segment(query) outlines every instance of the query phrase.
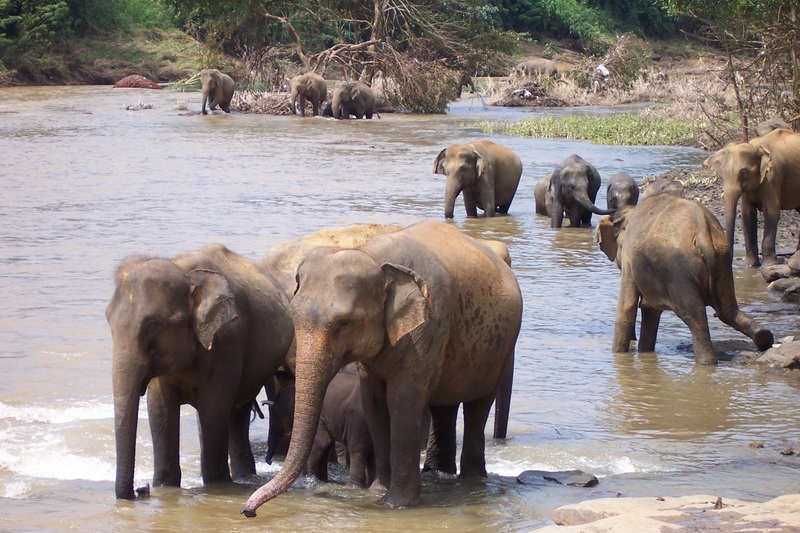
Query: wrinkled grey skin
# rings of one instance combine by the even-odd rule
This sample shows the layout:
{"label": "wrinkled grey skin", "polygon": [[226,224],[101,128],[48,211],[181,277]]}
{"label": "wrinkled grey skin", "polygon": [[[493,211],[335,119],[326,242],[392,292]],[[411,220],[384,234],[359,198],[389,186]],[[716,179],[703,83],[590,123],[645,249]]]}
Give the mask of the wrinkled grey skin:
{"label": "wrinkled grey skin", "polygon": [[763,136],[767,134],[776,129],[786,129],[791,130],[791,126],[783,120],[776,118],[771,118],[758,123],[757,128],[757,136]]}
{"label": "wrinkled grey skin", "polygon": [[200,72],[202,91],[202,113],[207,114],[206,106],[207,102],[211,111],[214,111],[218,105],[225,113],[230,113],[230,103],[233,96],[235,84],[234,80],[229,76],[216,69],[205,69]]}
{"label": "wrinkled grey skin", "polygon": [[[297,398],[292,440],[281,472],[252,495],[241,512],[251,518],[259,506],[286,491],[301,473],[309,455],[328,383],[343,365],[358,360],[363,366],[361,386],[362,402],[376,451],[378,478],[387,491],[382,501],[392,507],[408,507],[420,504],[419,437],[425,408],[464,405],[464,431],[460,476],[485,476],[484,427],[493,401],[509,406],[514,347],[521,323],[522,297],[511,268],[492,250],[449,224],[424,221],[396,232],[378,235],[357,249],[318,248],[307,254],[297,273],[297,290],[290,307],[297,340]],[[440,441],[450,446],[450,424],[432,412],[434,431],[444,427]]]}
{"label": "wrinkled grey skin", "polygon": [[204,483],[223,482],[255,474],[255,467],[248,435],[251,410],[256,395],[285,358],[293,340],[293,326],[287,311],[289,301],[274,279],[259,272],[252,262],[220,245],[213,245],[196,252],[184,253],[171,260],[135,257],[125,260],[117,271],[115,292],[105,311],[113,341],[112,367],[117,461],[116,496],[123,499],[134,499],[134,470],[139,398],[147,391],[148,414],[154,447],[154,485],[181,486],[179,451],[180,405],[189,404],[196,408],[201,436],[201,471]]}
{"label": "wrinkled grey skin", "polygon": [[628,174],[624,172],[619,172],[613,176],[609,181],[606,194],[607,206],[608,210],[616,210],[626,206],[634,206],[638,203],[639,197],[639,187],[635,180]]}
{"label": "wrinkled grey skin", "polygon": [[375,100],[375,95],[372,89],[363,83],[357,82],[338,82],[333,89],[332,102],[332,109],[333,117],[339,119],[349,119],[352,114],[357,119],[365,118],[370,120],[374,114]]}
{"label": "wrinkled grey skin", "polygon": [[595,168],[578,155],[573,154],[566,159],[551,173],[535,184],[534,191],[536,213],[551,217],[551,228],[562,228],[565,213],[570,221],[571,227],[590,226],[592,214],[606,215],[613,213],[613,210],[605,210],[593,205],[602,180]]}
{"label": "wrinkled grey skin", "polygon": [[[361,401],[360,380],[355,364],[348,364],[335,375],[328,386],[323,403],[318,427],[305,468],[304,473],[313,475],[323,481],[328,481],[328,459],[336,443],[342,443],[345,449],[349,471],[348,485],[361,488],[368,488],[375,478],[375,458],[372,440],[370,436]],[[270,434],[270,443],[266,460],[269,465],[275,452],[290,442],[295,408],[295,383],[287,383],[278,390],[274,405],[274,411],[279,427],[275,435]]]}
{"label": "wrinkled grey skin", "polygon": [[313,72],[296,75],[291,79],[291,86],[290,105],[292,114],[296,114],[299,106],[301,116],[306,117],[306,100],[310,101],[312,105],[312,116],[319,116],[321,103],[327,99],[327,84],[323,77]]}
{"label": "wrinkled grey skin", "polygon": [[681,198],[685,197],[685,190],[683,185],[679,181],[666,177],[662,177],[650,182],[644,189],[641,199],[664,193]]}
{"label": "wrinkled grey skin", "polygon": [[522,164],[518,155],[510,149],[487,140],[482,140],[456,145],[451,145],[441,151],[434,161],[433,173],[446,175],[445,200],[445,218],[453,218],[455,201],[459,194],[463,194],[464,205],[468,217],[476,217],[478,208],[483,209],[485,217],[493,217],[495,213],[507,214],[516,192],[522,172]]}
{"label": "wrinkled grey skin", "polygon": [[557,63],[552,60],[544,58],[537,58],[519,64],[513,69],[512,74],[524,77],[555,77],[557,74]]}
{"label": "wrinkled grey skin", "polygon": [[760,351],[768,349],[773,343],[773,334],[739,309],[735,294],[732,270],[732,258],[722,226],[708,209],[697,201],[660,193],[644,199],[635,207],[624,208],[612,216],[603,217],[598,224],[597,235],[601,250],[622,269],[613,344],[613,352],[628,352],[638,308],[642,311],[640,336],[638,348],[641,353],[654,351],[661,312],[671,310],[690,328],[696,364],[715,365],[717,360],[709,334],[706,306],[711,306],[721,321],[751,338]]}

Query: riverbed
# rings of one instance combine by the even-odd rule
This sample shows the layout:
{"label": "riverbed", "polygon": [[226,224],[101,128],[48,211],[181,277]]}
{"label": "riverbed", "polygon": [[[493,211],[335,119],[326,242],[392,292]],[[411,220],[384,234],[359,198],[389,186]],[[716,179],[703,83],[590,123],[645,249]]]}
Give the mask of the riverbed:
{"label": "riverbed", "polygon": [[[702,162],[707,154],[692,148],[599,146],[565,139],[530,139],[483,134],[471,123],[478,120],[512,120],[537,114],[610,111],[490,108],[479,98],[466,96],[441,115],[386,114],[370,121],[217,113],[201,116],[199,93],[97,87],[36,87],[0,89],[0,180],[2,184],[0,247],[0,366],[0,530],[7,531],[343,531],[528,531],[551,523],[550,514],[555,507],[599,496],[676,496],[705,493],[758,502],[796,491],[800,458],[779,453],[788,447],[800,448],[797,378],[722,361],[717,368],[694,367],[689,330],[669,312],[663,318],[655,353],[614,354],[610,351],[620,271],[597,249],[591,229],[550,229],[549,220],[534,214],[533,184],[573,152],[597,166],[604,182],[596,203],[605,208],[604,186],[613,174],[623,170],[638,179]],[[328,227],[359,223],[411,224],[424,219],[443,220],[444,177],[432,173],[435,156],[448,145],[485,137],[516,150],[523,162],[522,180],[508,217],[467,219],[459,199],[453,223],[471,236],[501,240],[508,246],[526,304],[516,354],[516,370],[508,439],[487,442],[488,480],[464,481],[446,476],[424,476],[423,506],[398,512],[381,507],[375,492],[345,489],[343,471],[330,484],[301,479],[290,491],[259,509],[258,517],[248,520],[237,513],[253,489],[276,472],[281,464],[265,465],[267,421],[254,420],[251,430],[260,478],[224,486],[201,486],[197,427],[192,407],[182,408],[182,489],[154,489],[149,499],[131,502],[114,499],[114,431],[110,365],[112,340],[103,313],[112,292],[115,266],[133,253],[167,257],[218,242],[255,261],[277,243]],[[757,270],[744,268],[739,260],[734,267],[739,305],[781,338],[798,332],[797,306],[771,300]],[[519,485],[514,477],[526,469],[587,471],[600,478],[594,488]],[[141,404],[135,485],[143,485],[152,479],[152,454],[145,404]],[[712,338],[720,343],[749,340],[709,315]]]}

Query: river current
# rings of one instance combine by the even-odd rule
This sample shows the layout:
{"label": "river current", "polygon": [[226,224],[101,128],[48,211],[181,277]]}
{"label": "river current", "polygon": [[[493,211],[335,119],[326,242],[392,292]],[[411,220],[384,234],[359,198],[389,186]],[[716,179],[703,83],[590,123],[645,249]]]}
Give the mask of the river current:
{"label": "river current", "polygon": [[[669,312],[663,316],[656,353],[613,354],[610,350],[620,271],[597,249],[591,229],[550,229],[549,220],[534,214],[533,184],[573,152],[595,164],[604,180],[597,204],[605,208],[604,188],[610,175],[623,170],[640,179],[681,166],[700,164],[706,154],[690,148],[597,146],[584,142],[483,135],[473,124],[475,120],[510,120],[547,113],[602,112],[606,110],[543,110],[492,108],[469,96],[452,105],[446,115],[385,114],[368,122],[240,114],[199,115],[200,94],[103,87],[0,88],[0,292],[0,531],[9,531],[347,531],[529,531],[548,524],[554,507],[600,496],[676,496],[702,493],[760,501],[798,490],[798,458],[779,454],[785,447],[800,445],[797,379],[723,361],[715,368],[694,367],[689,330]],[[255,419],[250,433],[257,453],[259,479],[225,486],[201,486],[197,427],[192,407],[182,408],[182,489],[154,489],[149,499],[133,502],[114,499],[114,432],[110,366],[111,337],[103,312],[112,293],[114,269],[129,254],[168,256],[218,242],[256,261],[273,245],[323,228],[356,223],[410,224],[424,219],[443,220],[444,177],[432,174],[434,158],[445,145],[486,137],[515,150],[523,161],[523,177],[508,217],[467,219],[458,199],[454,223],[471,236],[501,240],[508,245],[526,303],[518,348],[508,440],[487,442],[488,480],[463,481],[445,476],[424,476],[423,507],[398,512],[381,507],[374,492],[344,489],[345,472],[337,471],[332,484],[304,479],[249,520],[237,514],[252,490],[281,466],[263,463],[268,424]],[[741,307],[781,338],[798,332],[797,307],[771,300],[757,271],[735,262],[736,290]],[[528,469],[585,470],[601,480],[594,488],[517,484],[515,476]],[[136,486],[152,479],[152,450],[143,402],[138,436]],[[710,316],[712,338],[719,343],[749,340]],[[126,110],[141,103],[152,109]]]}

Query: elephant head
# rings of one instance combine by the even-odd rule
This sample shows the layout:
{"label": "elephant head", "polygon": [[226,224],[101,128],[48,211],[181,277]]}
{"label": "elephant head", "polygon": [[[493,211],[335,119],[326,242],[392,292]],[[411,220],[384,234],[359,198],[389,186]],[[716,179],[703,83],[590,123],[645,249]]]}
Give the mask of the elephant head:
{"label": "elephant head", "polygon": [[566,212],[572,226],[577,227],[584,223],[590,223],[592,213],[600,215],[606,215],[614,213],[614,209],[601,209],[594,205],[595,198],[600,187],[600,176],[595,168],[579,156],[573,154],[553,171],[550,181],[550,188],[553,199],[551,218],[551,227],[559,229],[562,225],[563,217]]}
{"label": "elephant head", "polygon": [[[134,499],[133,485],[139,398],[144,395],[152,379],[190,368],[199,350],[210,350],[217,330],[225,324],[238,318],[231,289],[227,279],[220,273],[208,270],[193,270],[186,274],[171,261],[141,257],[125,260],[116,274],[116,289],[106,311],[113,341],[112,364],[117,468],[116,475],[116,497],[122,499]],[[177,479],[155,480],[170,484],[180,485],[180,474],[178,470]]]}
{"label": "elephant head", "polygon": [[725,221],[725,232],[730,250],[733,250],[736,213],[739,199],[743,194],[754,193],[768,176],[772,168],[772,156],[766,146],[756,146],[750,143],[729,143],[725,147],[708,157],[703,164],[715,172],[723,178],[723,190]]}
{"label": "elephant head", "polygon": [[386,343],[393,345],[428,319],[430,304],[427,285],[412,271],[399,265],[379,264],[363,251],[355,249],[320,248],[310,252],[298,269],[296,293],[290,307],[290,313],[294,321],[297,346],[296,399],[292,438],[285,461],[279,473],[251,496],[241,511],[245,516],[252,517],[259,506],[285,492],[302,472],[310,453],[318,425],[323,401],[328,384],[341,367],[350,362],[370,360],[380,352]]}
{"label": "elephant head", "polygon": [[[455,200],[464,189],[477,188],[482,180],[485,181],[485,175],[493,173],[492,164],[483,157],[481,153],[468,144],[448,146],[440,152],[434,162],[434,174],[446,175],[445,202],[445,218],[454,218],[454,212]],[[491,207],[479,205],[485,211]]]}

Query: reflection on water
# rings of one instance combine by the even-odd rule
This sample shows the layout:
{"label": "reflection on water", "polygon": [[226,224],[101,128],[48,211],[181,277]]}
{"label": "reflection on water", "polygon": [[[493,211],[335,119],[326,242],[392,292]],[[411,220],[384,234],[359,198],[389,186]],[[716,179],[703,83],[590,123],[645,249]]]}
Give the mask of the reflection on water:
{"label": "reflection on water", "polygon": [[[527,531],[547,523],[553,507],[616,491],[628,495],[714,493],[736,498],[766,499],[796,489],[797,461],[777,454],[784,446],[798,443],[797,380],[723,362],[717,369],[693,368],[689,330],[670,313],[663,314],[656,354],[610,354],[620,271],[596,247],[592,229],[551,229],[549,219],[534,214],[532,185],[573,152],[582,155],[607,179],[621,169],[640,179],[678,166],[699,164],[705,154],[686,148],[598,147],[585,142],[488,136],[518,152],[523,162],[523,176],[509,216],[467,220],[458,204],[453,223],[474,237],[500,240],[508,246],[524,298],[524,318],[516,353],[515,385],[508,440],[487,442],[488,480],[462,481],[446,476],[426,476],[423,496],[426,506],[401,512],[384,510],[373,492],[343,489],[343,469],[329,485],[301,480],[290,492],[259,509],[259,518],[247,521],[237,513],[252,489],[277,471],[263,462],[267,423],[256,419],[250,431],[259,461],[259,478],[233,486],[201,487],[196,420],[192,408],[182,408],[182,490],[157,489],[148,501],[118,502],[113,498],[114,444],[110,370],[110,335],[102,312],[111,294],[113,270],[128,255],[140,253],[168,257],[218,241],[254,260],[273,245],[327,227],[363,222],[401,224],[443,219],[444,178],[431,173],[433,160],[445,145],[485,137],[470,124],[474,120],[503,120],[571,110],[493,109],[470,97],[453,106],[447,115],[425,116],[396,114],[370,121],[341,121],[233,114],[199,115],[199,95],[102,87],[45,87],[0,89],[0,144],[3,154],[0,247],[0,361],[0,529],[63,531],[279,530],[438,531]],[[768,299],[758,272],[735,265],[737,292],[743,309],[783,337],[798,331],[797,308]],[[573,470],[588,470],[602,479],[597,489],[519,486],[513,478],[525,469]],[[153,465],[148,425],[142,422],[138,438],[136,483],[150,480]],[[713,318],[710,331],[715,342],[744,338]],[[123,108],[141,101],[155,108],[131,113]],[[180,100],[189,100],[190,112],[174,110]],[[762,451],[747,447],[754,439],[766,443]],[[596,203],[606,205],[602,186]]]}

